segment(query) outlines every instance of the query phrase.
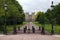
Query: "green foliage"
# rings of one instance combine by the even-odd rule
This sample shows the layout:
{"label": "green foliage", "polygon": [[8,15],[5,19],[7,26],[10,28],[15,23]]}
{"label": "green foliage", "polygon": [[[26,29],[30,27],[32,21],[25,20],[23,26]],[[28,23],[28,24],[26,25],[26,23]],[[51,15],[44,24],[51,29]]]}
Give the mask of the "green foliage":
{"label": "green foliage", "polygon": [[45,14],[44,13],[39,11],[38,13],[37,11],[36,17],[36,21],[42,24],[45,22]]}
{"label": "green foliage", "polygon": [[48,9],[46,13],[45,14],[47,19],[51,24],[53,18],[54,20],[54,22],[58,24],[60,24],[60,2],[57,6],[56,4],[52,10]]}
{"label": "green foliage", "polygon": [[53,8],[55,15],[56,13],[56,18],[57,24],[59,24],[60,26],[60,3],[54,7],[54,10]]}
{"label": "green foliage", "polygon": [[[6,13],[6,24],[9,25],[13,24],[14,21],[18,23],[16,24],[22,24],[25,19],[25,15],[23,11],[22,6],[15,0],[0,0],[0,25],[4,25],[5,23],[4,24],[5,18],[5,11]],[[4,9],[4,4],[7,3],[8,7],[6,8],[8,8],[7,13]]]}

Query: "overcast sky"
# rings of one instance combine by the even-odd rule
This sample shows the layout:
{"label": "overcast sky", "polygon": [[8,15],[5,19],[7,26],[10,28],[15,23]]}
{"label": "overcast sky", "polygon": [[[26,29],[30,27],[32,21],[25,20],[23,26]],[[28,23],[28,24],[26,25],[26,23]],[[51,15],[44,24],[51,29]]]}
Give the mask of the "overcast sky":
{"label": "overcast sky", "polygon": [[[16,0],[22,5],[24,12],[27,12],[32,13],[30,12],[35,12],[40,11],[38,10],[45,12],[49,7],[50,9],[51,2],[52,0]],[[60,4],[60,0],[53,0],[54,1],[54,5],[58,4],[59,2]]]}

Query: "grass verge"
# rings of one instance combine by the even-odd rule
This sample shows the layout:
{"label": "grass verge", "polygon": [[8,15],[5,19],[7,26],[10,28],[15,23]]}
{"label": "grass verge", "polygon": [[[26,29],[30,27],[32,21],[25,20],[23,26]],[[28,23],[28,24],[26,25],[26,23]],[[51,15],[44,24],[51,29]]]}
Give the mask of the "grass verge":
{"label": "grass verge", "polygon": [[[56,34],[60,34],[60,25],[54,25],[54,31]],[[51,24],[45,24],[45,30],[49,32],[51,32],[52,27]],[[42,25],[37,22],[34,22],[34,24],[41,27]]]}

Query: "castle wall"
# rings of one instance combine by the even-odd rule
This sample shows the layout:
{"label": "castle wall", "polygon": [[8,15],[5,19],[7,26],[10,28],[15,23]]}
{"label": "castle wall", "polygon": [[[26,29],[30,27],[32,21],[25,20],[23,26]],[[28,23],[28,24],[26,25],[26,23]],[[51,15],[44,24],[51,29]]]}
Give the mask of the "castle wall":
{"label": "castle wall", "polygon": [[34,14],[36,13],[32,13],[31,15],[28,13],[26,13],[25,16],[25,20],[28,21],[34,21]]}

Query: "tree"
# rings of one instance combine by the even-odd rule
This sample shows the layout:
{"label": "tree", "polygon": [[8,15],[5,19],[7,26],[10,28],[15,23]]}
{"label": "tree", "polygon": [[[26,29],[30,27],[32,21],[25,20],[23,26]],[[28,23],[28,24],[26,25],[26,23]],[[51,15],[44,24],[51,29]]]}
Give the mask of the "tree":
{"label": "tree", "polygon": [[44,22],[45,18],[45,14],[44,13],[39,11],[40,12],[37,12],[35,20],[40,23],[42,23],[43,20]]}
{"label": "tree", "polygon": [[53,28],[55,27],[53,27],[55,23],[56,17],[56,13],[53,11],[55,11],[54,8],[52,10],[50,9],[49,8],[45,14],[48,21],[51,25],[52,26],[51,33],[52,34],[54,34],[54,29]]}
{"label": "tree", "polygon": [[54,10],[53,8],[56,18],[57,25],[58,23],[60,26],[60,3],[54,7]]}
{"label": "tree", "polygon": [[60,2],[57,6],[56,4],[52,10],[50,9],[49,8],[45,14],[50,24],[52,21],[53,18],[54,20],[53,19],[54,23],[55,23],[60,25]]}
{"label": "tree", "polygon": [[2,16],[5,17],[5,13],[4,6],[5,1],[8,5],[8,10],[6,16],[7,14],[7,24],[8,24],[14,20],[12,19],[16,16],[17,19],[15,20],[21,19],[18,21],[23,20],[22,23],[24,20],[22,19],[26,16],[23,15],[25,15],[23,11],[22,6],[15,0],[0,0],[0,9],[1,7],[0,12],[0,18],[2,18]]}
{"label": "tree", "polygon": [[45,27],[44,29],[45,19],[45,14],[44,13],[39,11],[38,13],[37,11],[36,17],[36,21],[39,22],[40,25],[41,23],[42,27],[41,33],[44,34],[45,34],[45,29],[44,31]]}
{"label": "tree", "polygon": [[18,21],[20,25],[21,24],[22,24],[25,18],[24,14],[25,16],[22,6],[15,0],[0,0],[0,26],[4,25],[5,23],[4,22],[5,18],[4,20],[5,16],[5,12],[4,7],[5,1],[7,3],[8,7],[8,9],[6,15],[6,23],[7,25],[11,25],[12,24],[13,26],[13,21],[16,21],[18,25]]}

